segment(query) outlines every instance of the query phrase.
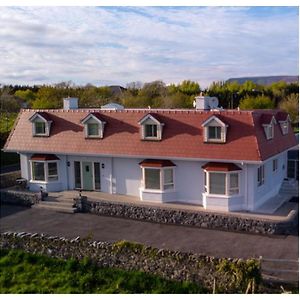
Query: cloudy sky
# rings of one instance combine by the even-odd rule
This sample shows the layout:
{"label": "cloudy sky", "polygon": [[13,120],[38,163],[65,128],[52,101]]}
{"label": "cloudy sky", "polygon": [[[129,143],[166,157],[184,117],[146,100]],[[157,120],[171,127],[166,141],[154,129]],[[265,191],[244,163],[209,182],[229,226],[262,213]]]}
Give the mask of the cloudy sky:
{"label": "cloudy sky", "polygon": [[125,85],[133,81],[149,82],[155,80],[162,80],[166,83],[177,83],[185,79],[197,80],[203,88],[214,81],[227,79],[231,77],[272,75],[298,75],[298,7],[293,7],[0,7],[0,84],[48,84],[71,80],[77,84],[91,83],[96,85],[117,84]]}

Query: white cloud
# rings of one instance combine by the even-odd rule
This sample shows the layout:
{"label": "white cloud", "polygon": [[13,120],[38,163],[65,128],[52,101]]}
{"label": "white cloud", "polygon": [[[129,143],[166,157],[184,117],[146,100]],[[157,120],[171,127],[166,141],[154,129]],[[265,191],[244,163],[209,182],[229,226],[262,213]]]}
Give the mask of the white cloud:
{"label": "white cloud", "polygon": [[166,82],[178,82],[185,79],[197,80],[203,86],[217,80],[225,80],[230,77],[262,75],[298,74],[298,17],[297,10],[282,8],[282,12],[277,9],[273,12],[271,8],[265,14],[260,14],[260,8],[256,8],[257,12],[244,7],[195,7],[173,8],[151,7],[115,7],[111,8],[97,7],[0,7],[0,71],[2,83],[36,84],[58,82],[64,80],[70,80],[82,84],[89,82],[96,84],[126,84],[127,82],[140,80],[145,82],[160,79]]}

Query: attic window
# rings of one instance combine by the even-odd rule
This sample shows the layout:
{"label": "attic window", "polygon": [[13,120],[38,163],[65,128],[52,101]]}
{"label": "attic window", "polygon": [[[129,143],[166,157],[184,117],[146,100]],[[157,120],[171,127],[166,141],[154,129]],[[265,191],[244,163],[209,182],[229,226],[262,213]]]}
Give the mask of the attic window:
{"label": "attic window", "polygon": [[46,112],[38,112],[34,114],[29,120],[32,124],[32,132],[33,136],[49,136],[50,134],[50,132],[52,121],[49,116]]}
{"label": "attic window", "polygon": [[268,125],[264,125],[264,128],[267,140],[273,139],[274,135],[274,125],[272,124]]}
{"label": "attic window", "polygon": [[269,114],[262,114],[261,119],[261,123],[264,129],[265,135],[267,140],[270,140],[274,138],[274,125],[277,124],[276,120],[274,116],[275,115]]}
{"label": "attic window", "polygon": [[281,129],[283,135],[289,134],[288,133],[289,126],[288,121],[279,121],[279,122]]}
{"label": "attic window", "polygon": [[218,117],[213,115],[209,118],[202,124],[204,136],[204,142],[213,143],[225,143],[226,141],[227,129],[228,125],[221,121]]}
{"label": "attic window", "polygon": [[104,132],[104,125],[106,124],[97,113],[91,113],[89,114],[80,122],[85,125],[84,126],[85,137],[88,138],[103,138]]}
{"label": "attic window", "polygon": [[161,140],[162,138],[162,132],[163,126],[164,124],[159,121],[156,116],[155,116],[151,114],[147,114],[146,116],[139,121],[139,123],[141,126],[141,139],[144,140]]}

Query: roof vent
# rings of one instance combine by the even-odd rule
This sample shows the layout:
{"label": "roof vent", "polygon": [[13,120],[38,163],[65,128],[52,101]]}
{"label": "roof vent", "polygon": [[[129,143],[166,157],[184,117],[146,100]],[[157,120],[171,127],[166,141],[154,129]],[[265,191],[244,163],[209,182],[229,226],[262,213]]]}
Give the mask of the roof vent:
{"label": "roof vent", "polygon": [[218,109],[219,102],[217,97],[213,97],[205,96],[199,95],[201,96],[196,96],[194,102],[193,101],[193,106],[198,110],[211,110]]}
{"label": "roof vent", "polygon": [[78,109],[78,98],[72,97],[67,97],[69,98],[64,98],[63,101],[63,109],[66,110],[74,109]]}

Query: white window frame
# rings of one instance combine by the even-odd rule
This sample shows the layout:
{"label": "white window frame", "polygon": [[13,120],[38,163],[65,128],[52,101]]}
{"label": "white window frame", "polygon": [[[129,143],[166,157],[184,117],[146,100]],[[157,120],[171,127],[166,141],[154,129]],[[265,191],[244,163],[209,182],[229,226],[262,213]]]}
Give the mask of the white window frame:
{"label": "white window frame", "polygon": [[[144,138],[147,139],[157,139],[158,135],[158,125],[156,124],[146,124],[142,125],[144,126]],[[151,135],[147,135],[147,126],[151,126]],[[156,128],[156,133],[154,127],[154,125]]]}
{"label": "white window frame", "polygon": [[[59,171],[59,160],[46,160],[48,161],[40,160],[30,160],[31,179],[30,182],[35,183],[55,183],[59,182],[60,178]],[[35,180],[33,177],[34,173],[33,171],[33,167],[35,162],[44,164],[44,174],[45,180]],[[57,175],[54,175],[58,178],[55,180],[48,179],[50,178],[55,176],[53,175],[50,175],[49,177],[49,168],[48,164],[51,163],[56,163],[57,167]]]}
{"label": "white window frame", "polygon": [[[240,186],[241,171],[230,171],[226,172],[220,171],[208,171],[204,170],[204,191],[206,194],[218,197],[219,196],[226,196],[228,197],[239,196],[241,191],[240,189],[241,185]],[[216,173],[225,174],[225,194],[216,194],[210,193],[210,174],[212,173]],[[238,174],[238,187],[234,188],[230,188],[230,175],[232,175],[233,174]],[[235,190],[237,191],[237,193],[233,193],[230,191]]]}
{"label": "white window frame", "polygon": [[[175,166],[173,167],[145,167],[141,166],[142,170],[142,187],[145,192],[158,192],[156,191],[163,192],[174,191],[175,189]],[[160,188],[158,189],[152,189],[146,188],[145,181],[145,169],[152,169],[159,170],[160,178]],[[173,173],[173,179],[171,183],[165,183],[164,172],[165,170],[169,170],[171,169]],[[166,185],[170,185],[173,184],[173,187],[171,188],[165,188]]]}
{"label": "white window frame", "polygon": [[264,127],[264,129],[267,140],[270,140],[274,138],[274,124],[272,123],[273,124],[263,125]]}
{"label": "white window frame", "polygon": [[261,186],[264,185],[265,181],[265,165],[262,165],[258,167],[257,170],[257,184],[259,188]]}
{"label": "white window frame", "polygon": [[289,131],[289,125],[288,120],[284,121],[279,121],[279,122],[281,129],[283,135],[287,135]]}
{"label": "white window frame", "polygon": [[[226,143],[228,125],[226,124],[217,117],[217,116],[214,115],[212,116],[202,124],[202,126],[204,129],[204,142],[209,143]],[[220,127],[220,138],[210,138],[209,133],[209,128],[211,127]]]}
{"label": "white window frame", "polygon": [[[49,136],[50,130],[50,126],[51,122],[45,121],[39,116],[35,116],[37,117],[32,121],[32,130],[33,136],[41,136],[46,137],[44,136]],[[45,125],[45,131],[44,133],[40,133],[36,132],[36,123],[44,123]]]}
{"label": "white window frame", "polygon": [[[161,123],[151,115],[149,114],[145,116],[139,123],[141,126],[141,139],[144,140],[154,141],[158,141],[162,139],[162,134],[164,123]],[[146,126],[149,125],[154,125],[158,126],[156,127],[157,129],[156,136],[147,136],[146,133]]]}
{"label": "white window frame", "polygon": [[[84,128],[85,138],[90,139],[102,139],[104,135],[104,129],[106,122],[100,120],[95,116],[91,114],[90,114],[82,121],[81,121],[84,126]],[[88,128],[88,124],[97,124],[98,126],[98,134],[96,135],[89,135]],[[93,120],[92,121],[92,122],[89,121]]]}

